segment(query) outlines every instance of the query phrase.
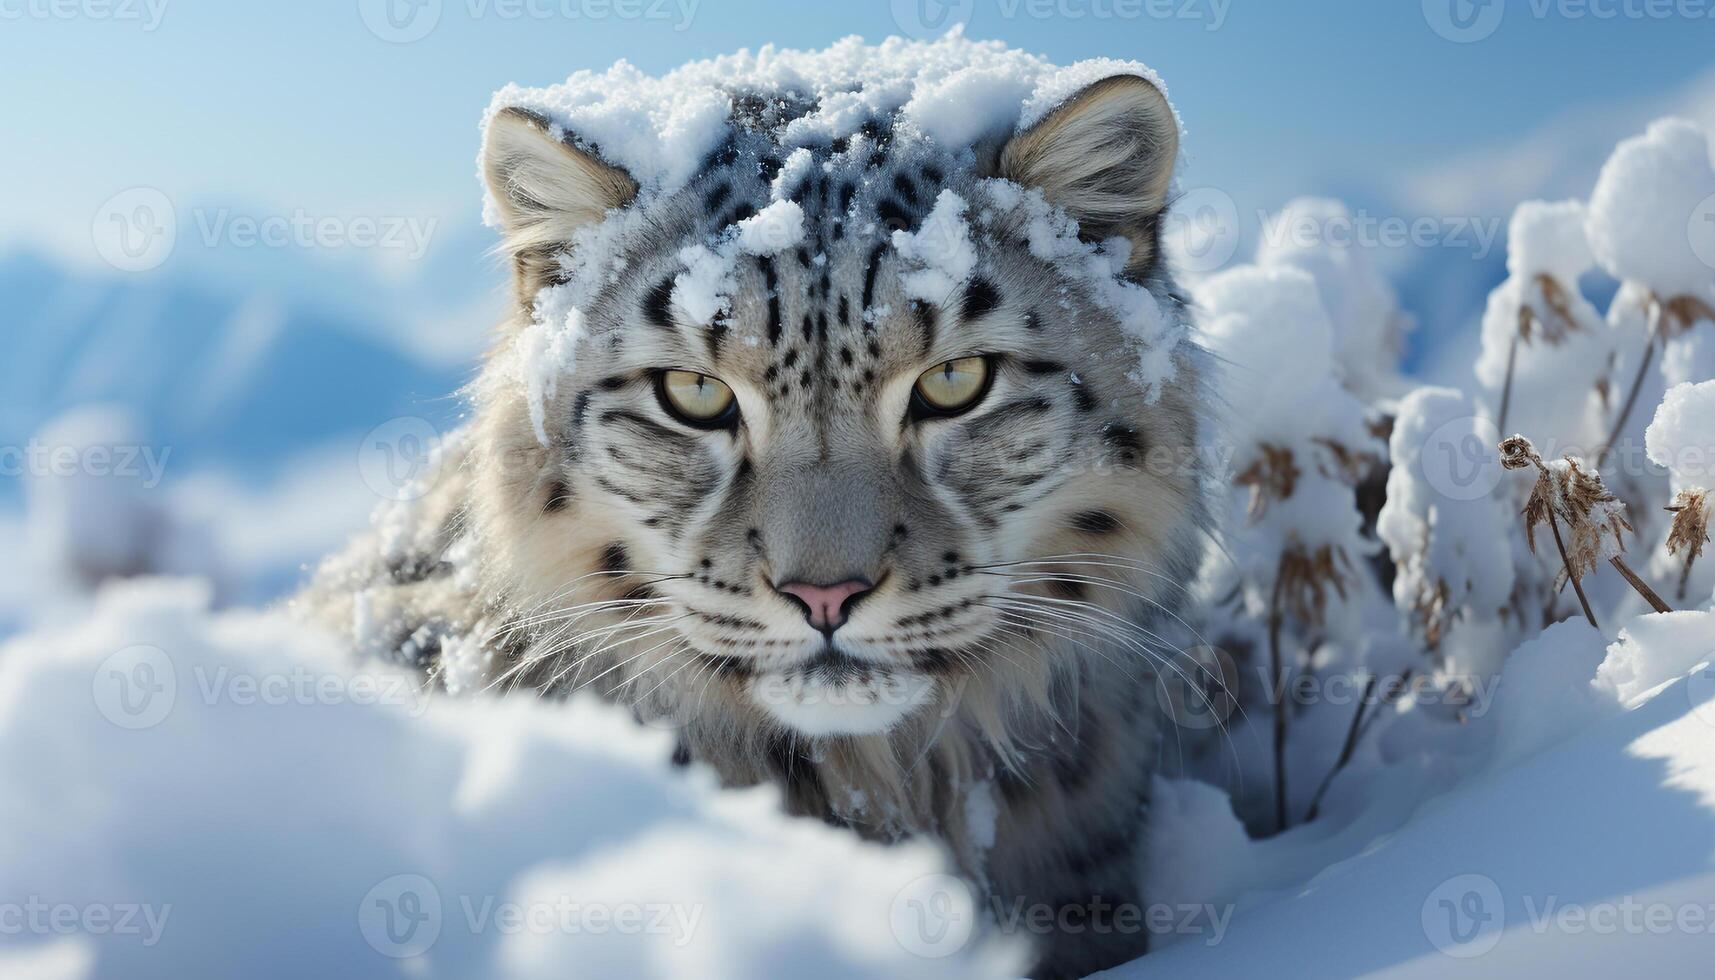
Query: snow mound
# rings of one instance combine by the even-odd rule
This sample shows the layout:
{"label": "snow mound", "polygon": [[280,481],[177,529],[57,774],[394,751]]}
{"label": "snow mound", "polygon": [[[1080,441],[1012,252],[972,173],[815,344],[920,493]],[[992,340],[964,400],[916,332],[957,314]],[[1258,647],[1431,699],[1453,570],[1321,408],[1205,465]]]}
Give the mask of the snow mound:
{"label": "snow mound", "polygon": [[1655,121],[1643,135],[1622,142],[1603,167],[1591,199],[1588,222],[1589,236],[1596,258],[1616,279],[1643,282],[1665,298],[1684,294],[1708,298],[1715,275],[1709,259],[1715,255],[1715,222],[1704,220],[1715,192],[1715,173],[1705,135],[1695,124],[1677,118]]}
{"label": "snow mound", "polygon": [[0,933],[0,971],[9,976],[750,976],[814,973],[831,977],[1016,975],[1022,962],[981,938],[932,948],[932,959],[911,929],[909,902],[945,872],[940,855],[925,843],[883,849],[817,823],[784,817],[773,789],[717,792],[712,775],[669,765],[673,739],[594,701],[552,704],[522,699],[428,700],[409,677],[351,663],[293,623],[265,614],[208,615],[206,592],[195,585],[147,579],[106,593],[88,622],[75,629],[20,638],[0,652],[0,908],[17,907],[25,927]]}
{"label": "snow mound", "polygon": [[1715,379],[1696,384],[1686,383],[1670,388],[1645,433],[1648,458],[1672,473],[1676,489],[1699,487],[1707,489],[1715,487],[1715,418]]}
{"label": "snow mound", "polygon": [[[603,72],[579,71],[558,85],[534,89],[511,84],[496,93],[484,118],[484,126],[506,107],[524,108],[545,116],[559,130],[597,148],[604,158],[628,170],[647,195],[669,193],[685,185],[723,138],[735,97],[755,96],[809,104],[813,110],[788,121],[782,138],[791,147],[823,144],[857,133],[866,122],[894,117],[944,146],[954,148],[1030,126],[1085,85],[1115,74],[1139,75],[1166,92],[1157,74],[1138,62],[1098,59],[1062,67],[995,41],[972,41],[956,28],[938,40],[922,42],[892,37],[874,46],[853,35],[817,52],[767,46],[685,64],[657,78],[622,60]],[[491,198],[485,208],[486,221],[498,225],[498,213]]]}

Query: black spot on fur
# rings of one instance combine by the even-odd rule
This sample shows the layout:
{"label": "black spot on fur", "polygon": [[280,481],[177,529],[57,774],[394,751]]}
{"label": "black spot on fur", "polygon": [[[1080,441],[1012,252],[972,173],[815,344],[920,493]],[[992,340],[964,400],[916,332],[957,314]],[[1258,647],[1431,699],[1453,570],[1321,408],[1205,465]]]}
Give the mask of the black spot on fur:
{"label": "black spot on fur", "polygon": [[1070,523],[1075,530],[1090,534],[1108,534],[1120,529],[1121,525],[1118,519],[1109,512],[1097,510],[1093,510],[1079,513],[1073,516]]}
{"label": "black spot on fur", "polygon": [[1027,360],[1022,362],[1022,366],[1027,373],[1034,375],[1041,375],[1057,373],[1065,370],[1065,366],[1059,362],[1044,360]]}
{"label": "black spot on fur", "polygon": [[876,281],[879,270],[879,262],[887,247],[884,242],[873,247],[866,260],[864,283],[861,298],[861,311],[868,311],[872,305]]}
{"label": "black spot on fur", "polygon": [[905,202],[914,207],[920,204],[917,187],[905,173],[901,172],[895,175],[893,185]]}
{"label": "black spot on fur", "polygon": [[673,287],[673,280],[670,276],[658,284],[644,297],[642,309],[646,322],[663,329],[673,329],[673,322],[671,311],[671,298]]}
{"label": "black spot on fur", "polygon": [[886,198],[879,202],[876,207],[878,216],[884,229],[889,232],[897,230],[908,230],[910,225],[910,213],[900,202],[891,198]]}
{"label": "black spot on fur", "polygon": [[719,209],[727,200],[731,193],[731,186],[725,183],[721,183],[709,191],[704,198],[704,210],[711,213]]}
{"label": "black spot on fur", "polygon": [[565,510],[572,498],[571,492],[567,484],[561,481],[555,480],[548,485],[546,493],[546,501],[544,509],[546,513],[555,513]]}
{"label": "black spot on fur", "polygon": [[994,311],[1001,304],[1001,297],[996,287],[988,279],[979,277],[973,279],[967,287],[963,300],[961,312],[964,319],[968,321],[980,318]]}
{"label": "black spot on fur", "polygon": [[620,375],[615,375],[604,378],[599,382],[599,386],[606,391],[614,391],[624,387],[629,383],[629,379]]}
{"label": "black spot on fur", "polygon": [[1102,431],[1102,438],[1107,445],[1114,449],[1122,463],[1133,464],[1141,458],[1144,448],[1143,438],[1136,428],[1118,421],[1107,424]]}
{"label": "black spot on fur", "polygon": [[1025,316],[1024,326],[1028,330],[1035,331],[1040,329],[1042,324],[1042,319],[1038,313],[1034,311],[1028,311]]}
{"label": "black spot on fur", "polygon": [[578,394],[574,401],[572,416],[572,424],[574,429],[581,428],[585,420],[591,396],[591,392],[587,390]]}
{"label": "black spot on fur", "polygon": [[762,264],[768,308],[767,336],[770,346],[777,345],[782,332],[782,325],[777,271],[772,259],[765,259]]}
{"label": "black spot on fur", "polygon": [[603,550],[600,561],[600,571],[618,575],[629,574],[632,570],[628,553],[622,543],[615,542],[610,544]]}
{"label": "black spot on fur", "polygon": [[1094,395],[1090,393],[1085,385],[1073,385],[1072,390],[1074,402],[1080,412],[1088,413],[1094,411],[1097,407],[1098,403]]}
{"label": "black spot on fur", "polygon": [[927,304],[920,301],[913,301],[912,308],[912,313],[923,335],[923,350],[926,355],[934,346],[937,333],[937,319],[935,309]]}

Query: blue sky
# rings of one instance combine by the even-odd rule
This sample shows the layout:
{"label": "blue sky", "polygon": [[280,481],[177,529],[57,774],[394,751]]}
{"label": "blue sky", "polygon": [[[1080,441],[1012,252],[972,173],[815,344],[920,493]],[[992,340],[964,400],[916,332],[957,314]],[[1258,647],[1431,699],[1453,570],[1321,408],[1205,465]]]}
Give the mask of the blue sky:
{"label": "blue sky", "polygon": [[[51,242],[61,252],[87,251],[89,217],[113,193],[139,184],[160,188],[175,200],[236,201],[279,211],[301,208],[315,214],[378,210],[472,220],[478,203],[473,171],[478,116],[492,90],[507,81],[541,84],[624,57],[648,70],[763,42],[812,48],[853,32],[875,40],[943,9],[937,0],[822,3],[757,0],[442,0],[433,31],[411,43],[388,43],[365,26],[363,0],[311,0],[293,5],[222,0],[68,0],[76,16],[59,17],[48,0],[0,0],[0,90],[6,91],[0,241]],[[1354,183],[1368,187],[1470,147],[1493,144],[1594,103],[1628,101],[1677,88],[1715,64],[1715,18],[1596,16],[1644,9],[1642,0],[1513,0],[1488,38],[1456,44],[1430,28],[1438,4],[1489,17],[1466,0],[1327,0],[1313,4],[1254,0],[963,0],[949,10],[976,37],[1003,39],[1063,62],[1096,55],[1140,58],[1162,71],[1189,125],[1190,179],[1229,188],[1244,202],[1273,207],[1294,193]],[[1698,0],[1681,0],[1680,13],[1698,10]],[[647,16],[619,17],[633,3]]]}

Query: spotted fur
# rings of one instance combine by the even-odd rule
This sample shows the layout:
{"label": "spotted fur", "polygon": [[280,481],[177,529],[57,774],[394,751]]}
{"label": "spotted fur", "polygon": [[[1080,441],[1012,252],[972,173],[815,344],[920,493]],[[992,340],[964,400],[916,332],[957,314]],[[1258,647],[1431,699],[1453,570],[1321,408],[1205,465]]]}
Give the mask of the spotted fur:
{"label": "spotted fur", "polygon": [[[958,291],[932,303],[907,295],[890,232],[918,230],[942,190],[983,202],[982,180],[1005,176],[1040,190],[1097,239],[1131,239],[1130,277],[1148,287],[1169,317],[1186,316],[1154,240],[1177,143],[1170,112],[1149,83],[1127,76],[1094,84],[1024,134],[971,147],[940,147],[877,118],[852,137],[810,147],[815,162],[788,195],[804,209],[806,236],[796,248],[736,261],[730,307],[711,323],[694,323],[672,300],[683,245],[714,240],[767,205],[785,153],[778,135],[811,105],[736,95],[730,138],[682,190],[648,199],[593,146],[525,112],[505,112],[491,124],[485,161],[517,273],[519,306],[474,391],[475,411],[430,494],[411,508],[407,533],[363,540],[324,569],[305,606],[373,648],[406,657],[439,680],[560,697],[587,688],[679,733],[678,762],[710,765],[728,785],[777,784],[791,808],[882,840],[929,834],[946,842],[972,880],[1002,903],[1141,903],[1139,858],[1159,731],[1154,675],[1182,622],[1182,595],[1201,557],[1207,513],[1198,451],[1201,369],[1194,349],[1177,351],[1175,380],[1153,402],[1128,376],[1138,355],[1112,315],[1077,282],[1032,255],[1022,212],[975,221],[980,264]],[[536,296],[578,269],[575,243],[606,214],[603,259],[625,272],[591,285],[575,365],[546,400],[544,447],[509,358]],[[953,419],[911,421],[906,409],[915,377],[940,362],[975,353],[993,357],[993,386],[977,409]],[[652,379],[665,367],[717,376],[736,391],[740,420],[727,430],[694,430],[663,410]],[[775,587],[782,582],[837,582],[856,577],[876,583],[830,642]],[[1137,955],[1139,935],[1044,936],[1041,975],[1076,975]],[[1000,817],[992,832],[965,824],[975,794],[992,794]]]}

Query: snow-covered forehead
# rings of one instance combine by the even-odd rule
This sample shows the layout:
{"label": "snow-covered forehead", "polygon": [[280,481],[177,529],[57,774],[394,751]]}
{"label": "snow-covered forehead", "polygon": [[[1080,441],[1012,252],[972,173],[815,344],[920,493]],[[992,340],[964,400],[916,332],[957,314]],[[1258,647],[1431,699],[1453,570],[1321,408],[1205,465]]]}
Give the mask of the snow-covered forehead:
{"label": "snow-covered forehead", "polygon": [[637,178],[646,197],[675,191],[690,181],[729,135],[734,124],[761,123],[758,107],[773,107],[774,118],[764,120],[782,149],[832,144],[882,120],[950,148],[967,147],[979,139],[1029,127],[1084,86],[1108,76],[1128,74],[1146,78],[1165,92],[1157,75],[1139,62],[1098,59],[1058,68],[1040,57],[993,42],[971,41],[956,30],[934,42],[920,42],[891,38],[872,46],[853,36],[820,51],[781,50],[771,46],[687,64],[661,77],[648,75],[623,60],[603,72],[579,71],[561,84],[540,89],[510,85],[495,94],[485,120],[509,106],[535,111]]}

